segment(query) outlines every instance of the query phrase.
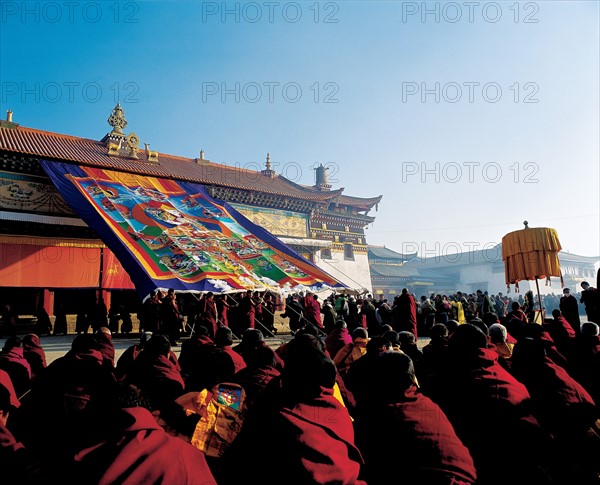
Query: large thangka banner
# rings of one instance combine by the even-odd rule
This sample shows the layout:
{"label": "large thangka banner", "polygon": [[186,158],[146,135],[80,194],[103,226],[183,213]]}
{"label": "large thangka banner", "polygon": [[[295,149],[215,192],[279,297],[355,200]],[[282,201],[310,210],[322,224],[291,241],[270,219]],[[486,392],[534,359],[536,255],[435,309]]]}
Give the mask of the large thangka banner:
{"label": "large thangka banner", "polygon": [[183,290],[220,292],[239,289],[279,288],[304,286],[316,289],[327,287],[344,287],[338,281],[293,251],[268,232],[250,221],[228,204],[211,198],[202,185],[49,161],[40,161],[43,167],[65,200],[91,228],[97,232],[105,243],[116,255],[129,274],[139,293],[144,296],[157,287]]}

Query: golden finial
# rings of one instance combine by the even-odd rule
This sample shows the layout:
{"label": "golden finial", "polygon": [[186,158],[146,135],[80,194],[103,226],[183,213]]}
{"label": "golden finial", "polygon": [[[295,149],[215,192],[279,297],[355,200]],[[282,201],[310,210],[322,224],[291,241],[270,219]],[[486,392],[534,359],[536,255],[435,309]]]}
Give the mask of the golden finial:
{"label": "golden finial", "polygon": [[116,106],[112,111],[107,121],[108,121],[109,125],[113,127],[112,133],[115,134],[123,135],[123,129],[127,126],[127,122],[124,111],[121,107],[119,101]]}

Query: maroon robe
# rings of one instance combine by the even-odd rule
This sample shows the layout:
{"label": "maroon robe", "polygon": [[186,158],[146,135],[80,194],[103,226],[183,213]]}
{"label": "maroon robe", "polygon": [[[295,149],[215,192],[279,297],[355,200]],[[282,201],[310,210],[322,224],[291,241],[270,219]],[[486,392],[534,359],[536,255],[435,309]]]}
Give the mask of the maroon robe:
{"label": "maroon robe", "polygon": [[255,328],[255,304],[253,298],[248,296],[245,296],[240,300],[238,309],[239,313],[240,325],[240,329],[243,333],[243,331],[248,328]]}
{"label": "maroon robe", "polygon": [[20,408],[20,401],[19,401],[10,377],[8,373],[0,368],[0,386],[4,387],[8,390],[10,398],[10,404],[15,408]]}
{"label": "maroon robe", "polygon": [[[29,451],[33,454],[43,470],[53,470],[57,468],[57,463],[70,458],[72,454],[89,436],[85,431],[98,415],[103,413],[116,390],[116,381],[111,370],[104,366],[102,356],[92,335],[83,334],[75,337],[71,350],[48,365],[45,371],[33,383],[31,391],[22,400],[21,406],[15,415],[19,439],[24,443]],[[52,436],[52,441],[48,441],[47,436]],[[15,423],[11,414],[11,422]]]}
{"label": "maroon robe", "polygon": [[182,376],[176,365],[165,355],[157,355],[150,353],[146,348],[136,359],[129,375],[124,378],[125,384],[132,384],[144,390],[158,407],[165,403],[173,401],[184,393],[184,381]]}
{"label": "maroon robe", "polygon": [[20,397],[30,389],[31,385],[31,368],[24,356],[24,349],[21,347],[15,347],[8,350],[3,350],[0,354],[0,368],[7,372],[9,375],[17,395]]}
{"label": "maroon robe", "polygon": [[329,333],[325,339],[325,346],[329,356],[333,359],[339,350],[347,344],[352,343],[352,337],[346,327],[341,329],[334,329]]}
{"label": "maroon robe", "polygon": [[[365,460],[364,478],[369,485],[384,484],[390,483],[393,476],[390,469],[390,463],[398,472],[398,483],[410,484],[423,483],[442,483],[435,480],[448,479],[443,483],[468,484],[475,483],[477,475],[471,454],[457,436],[450,422],[438,405],[425,396],[417,392],[416,387],[410,387],[398,402],[388,403],[371,401],[369,408],[355,417],[356,443],[362,452]],[[383,428],[389,439],[382,439],[381,432]]]}
{"label": "maroon robe", "polygon": [[[430,381],[424,391],[444,411],[462,442],[467,446],[474,460],[481,482],[487,484],[513,483],[518,484],[533,483],[546,484],[543,468],[548,465],[549,457],[548,449],[552,446],[550,436],[544,432],[532,411],[530,396],[525,386],[519,382],[498,363],[498,354],[491,348],[473,349],[470,354],[458,356],[454,354],[445,373]],[[498,456],[511,466],[498,466]],[[521,469],[517,475],[514,469]]]}
{"label": "maroon robe", "polygon": [[79,466],[73,472],[79,483],[94,483],[98,485],[110,485],[116,483],[128,483],[132,484],[155,483],[186,485],[216,484],[203,453],[184,441],[168,434],[159,426],[150,412],[143,408],[126,408],[121,411],[130,419],[116,437],[91,446],[79,452],[74,458]]}
{"label": "maroon robe", "polygon": [[30,365],[31,368],[32,378],[34,378],[43,372],[47,365],[45,352],[41,345],[39,336],[35,334],[28,334],[23,339],[23,353],[24,357]]}
{"label": "maroon robe", "polygon": [[234,373],[238,372],[246,367],[246,364],[242,356],[237,352],[233,350],[231,346],[225,346],[221,347],[224,352],[231,357],[234,365]]}
{"label": "maroon robe", "polygon": [[114,368],[115,362],[115,350],[114,345],[112,339],[112,335],[105,333],[101,331],[96,331],[95,336],[101,347],[101,351],[103,358],[104,364],[109,368]]}
{"label": "maroon robe", "polygon": [[213,339],[218,328],[217,316],[217,309],[214,298],[209,299],[205,297],[202,301],[202,305],[199,322],[202,326],[206,327],[210,338]]}
{"label": "maroon robe", "polygon": [[221,326],[229,327],[228,312],[230,305],[221,299],[216,301],[218,314],[219,322]]}
{"label": "maroon robe", "polygon": [[[260,412],[260,418],[251,420],[247,418],[241,431],[224,457],[225,461],[225,475],[218,477],[219,484],[240,483],[258,483],[265,485],[286,483],[292,485],[333,483],[342,485],[365,484],[357,478],[363,461],[360,452],[354,444],[354,433],[350,416],[347,411],[333,395],[333,389],[321,388],[321,394],[307,402],[291,404],[277,399]],[[259,466],[263,459],[268,449],[268,466]]]}
{"label": "maroon robe", "polygon": [[4,424],[0,421],[0,458],[2,483],[10,484],[23,483],[27,483],[27,467],[29,464],[29,457],[24,445],[16,440],[12,433],[8,430]]}
{"label": "maroon robe", "polygon": [[531,394],[532,402],[542,423],[554,432],[563,433],[585,433],[597,418],[598,411],[590,394],[561,367],[556,364],[547,356],[542,356],[538,362],[528,361],[526,366],[510,369],[520,381],[524,383]]}
{"label": "maroon robe", "polygon": [[409,331],[414,334],[416,340],[417,336],[417,319],[416,304],[414,298],[408,293],[403,293],[398,298],[396,306],[392,311],[393,319],[393,326],[395,331]]}
{"label": "maroon robe", "polygon": [[280,376],[280,372],[276,368],[269,366],[264,366],[260,367],[245,367],[235,374],[229,381],[241,385],[246,393],[246,403],[248,408],[252,407],[258,396],[261,392],[273,378]]}
{"label": "maroon robe", "polygon": [[312,294],[305,297],[303,302],[304,308],[304,317],[310,322],[319,328],[323,328],[321,320],[321,307],[317,300],[314,299]]}

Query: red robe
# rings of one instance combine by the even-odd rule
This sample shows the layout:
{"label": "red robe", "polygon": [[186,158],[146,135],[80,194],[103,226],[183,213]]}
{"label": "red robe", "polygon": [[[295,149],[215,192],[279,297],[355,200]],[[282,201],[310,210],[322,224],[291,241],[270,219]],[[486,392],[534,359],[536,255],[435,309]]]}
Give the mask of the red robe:
{"label": "red robe", "polygon": [[246,296],[240,300],[239,307],[239,315],[241,331],[243,331],[248,328],[255,328],[255,304],[253,298]]}
{"label": "red robe", "polygon": [[[333,395],[333,389],[322,388],[320,396],[303,403],[288,404],[284,401],[269,404],[260,410],[260,418],[245,421],[240,433],[224,456],[224,475],[218,477],[219,484],[240,483],[259,483],[263,485],[278,484],[337,484],[342,485],[365,484],[357,478],[363,459],[354,442],[354,433],[349,413]],[[267,451],[268,466],[260,466]]]}
{"label": "red robe", "polygon": [[325,346],[327,351],[329,355],[332,359],[336,356],[338,351],[343,347],[348,344],[352,343],[352,337],[346,327],[341,329],[335,329],[330,332],[325,339]]}
{"label": "red robe", "polygon": [[81,451],[74,457],[78,466],[74,473],[79,483],[95,483],[99,485],[108,485],[116,483],[156,483],[186,485],[216,484],[203,453],[191,445],[166,433],[157,423],[149,411],[143,408],[127,408],[122,411],[129,419],[128,425],[119,431],[118,439],[109,439]]}
{"label": "red robe", "polygon": [[10,376],[12,383],[17,394],[20,397],[30,389],[31,385],[31,369],[30,365],[24,357],[24,349],[15,347],[9,350],[0,352],[0,368],[6,371]]}
{"label": "red robe", "polygon": [[203,326],[207,328],[210,338],[213,339],[218,328],[217,317],[217,308],[214,299],[203,298],[202,302],[201,317],[199,323]]}
{"label": "red robe", "polygon": [[6,427],[0,420],[0,462],[2,465],[1,477],[2,475],[2,483],[27,483],[27,468],[29,464],[29,456],[23,444],[17,441],[11,432]]}
{"label": "red robe", "polygon": [[[438,483],[435,478],[452,477],[455,484],[473,484],[477,476],[473,460],[468,450],[457,436],[451,424],[438,405],[425,396],[417,392],[415,386],[407,389],[403,398],[393,403],[373,402],[366,410],[355,417],[356,443],[361,450],[365,460],[364,477],[369,485],[384,484],[390,483],[393,476],[390,469],[390,463],[398,472],[397,479],[399,483]],[[383,427],[389,439],[382,439],[381,432]]]}
{"label": "red robe", "polygon": [[221,348],[226,354],[230,356],[233,362],[234,366],[234,374],[246,367],[246,364],[242,356],[237,352],[233,350],[231,346],[225,346]]}
{"label": "red robe", "polygon": [[417,319],[416,304],[412,295],[405,293],[398,296],[397,307],[393,311],[394,323],[393,326],[395,331],[409,331],[413,333],[416,339],[418,337],[417,332]]}
{"label": "red robe", "polygon": [[101,347],[101,352],[103,357],[104,363],[108,368],[114,368],[115,360],[115,350],[114,345],[112,340],[112,336],[103,332],[96,332],[95,336]]}
{"label": "red robe", "polygon": [[[519,382],[498,363],[498,354],[491,348],[473,349],[473,354],[460,356],[460,364],[454,354],[444,374],[429,382],[424,392],[438,404],[447,416],[461,441],[467,446],[474,460],[481,483],[489,484],[512,483],[546,483],[541,468],[547,466],[549,458],[548,450],[551,445],[550,436],[545,432],[533,414],[530,396],[525,386]],[[497,460],[499,456],[511,466],[499,466]],[[513,473],[515,469],[521,469],[518,474]]]}
{"label": "red robe", "polygon": [[307,320],[315,325],[319,328],[323,328],[321,320],[321,307],[317,300],[314,299],[312,295],[311,295],[304,298],[304,315]]}
{"label": "red robe", "polygon": [[47,366],[46,357],[45,352],[41,345],[39,336],[35,334],[28,334],[23,339],[23,349],[24,357],[30,365],[31,369],[32,377],[33,378],[42,373]]}

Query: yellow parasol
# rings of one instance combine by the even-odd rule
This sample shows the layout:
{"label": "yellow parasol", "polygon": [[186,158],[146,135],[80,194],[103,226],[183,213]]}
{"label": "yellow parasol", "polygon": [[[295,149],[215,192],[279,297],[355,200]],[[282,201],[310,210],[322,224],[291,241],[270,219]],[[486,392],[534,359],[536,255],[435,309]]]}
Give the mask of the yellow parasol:
{"label": "yellow parasol", "polygon": [[519,288],[518,281],[527,280],[535,280],[538,296],[540,311],[542,311],[542,307],[538,278],[545,278],[549,281],[551,276],[560,277],[562,286],[564,286],[558,255],[561,247],[556,230],[552,228],[529,228],[528,222],[524,221],[525,229],[506,234],[502,239],[502,257],[505,267],[505,279],[509,291],[511,284],[515,284],[516,292]]}

